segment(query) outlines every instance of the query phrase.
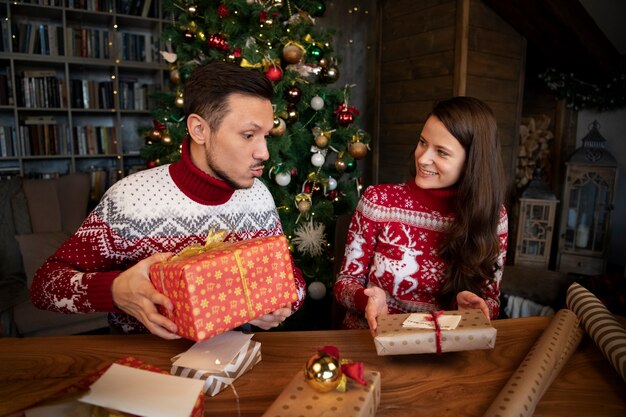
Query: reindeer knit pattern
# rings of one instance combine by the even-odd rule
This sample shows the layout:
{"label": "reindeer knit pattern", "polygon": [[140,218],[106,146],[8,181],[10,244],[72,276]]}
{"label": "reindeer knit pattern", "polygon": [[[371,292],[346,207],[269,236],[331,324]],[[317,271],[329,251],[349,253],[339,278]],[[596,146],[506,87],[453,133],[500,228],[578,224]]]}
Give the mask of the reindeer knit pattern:
{"label": "reindeer knit pattern", "polygon": [[[337,301],[347,309],[343,325],[346,328],[368,328],[364,313],[368,299],[363,290],[371,285],[381,287],[387,293],[387,302],[390,314],[448,309],[454,306],[440,306],[437,299],[443,285],[446,266],[438,254],[440,246],[455,217],[456,188],[422,190],[412,180],[402,184],[386,184],[369,187],[360,200],[349,227],[344,259],[333,290]],[[484,286],[487,304],[492,318],[497,318],[499,311],[501,269],[496,272],[494,281]],[[507,245],[507,213],[503,208],[498,227],[501,249],[498,264],[503,266]]]}
{"label": "reindeer knit pattern", "polygon": [[[225,183],[201,172],[192,164],[187,152],[183,151],[182,160],[174,164],[158,167],[131,175],[114,184],[76,232],[37,271],[31,289],[32,301],[38,308],[65,313],[86,313],[100,311],[109,312],[110,327],[129,333],[147,331],[140,322],[117,309],[112,299],[111,284],[116,277],[135,263],[157,252],[177,252],[190,244],[203,244],[211,228],[230,231],[227,240],[234,241],[282,234],[282,228],[271,194],[258,179],[250,189],[234,190]],[[298,309],[305,297],[305,285],[300,271],[294,267],[298,300],[292,307]]]}

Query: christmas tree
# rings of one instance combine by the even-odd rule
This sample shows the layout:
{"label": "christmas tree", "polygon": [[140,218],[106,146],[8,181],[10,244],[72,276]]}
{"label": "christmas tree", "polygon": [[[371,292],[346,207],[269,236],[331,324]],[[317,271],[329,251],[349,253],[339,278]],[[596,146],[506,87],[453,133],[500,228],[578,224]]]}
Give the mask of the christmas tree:
{"label": "christmas tree", "polygon": [[337,217],[353,210],[359,198],[361,185],[357,162],[367,155],[369,136],[355,124],[359,111],[350,104],[350,86],[332,86],[339,76],[339,60],[333,50],[331,30],[318,27],[315,21],[324,15],[326,6],[322,0],[234,0],[230,1],[198,0],[165,0],[162,6],[173,22],[163,30],[165,48],[161,53],[169,65],[171,88],[155,93],[154,126],[147,133],[142,155],[152,165],[174,162],[180,157],[180,145],[186,133],[183,110],[183,84],[196,67],[213,60],[222,60],[262,71],[274,84],[274,125],[267,142],[270,155],[262,178],[273,196],[296,264],[302,271],[308,286],[308,296],[303,307],[290,322],[292,328],[317,328],[325,326],[319,318],[329,316],[334,278],[334,233]]}

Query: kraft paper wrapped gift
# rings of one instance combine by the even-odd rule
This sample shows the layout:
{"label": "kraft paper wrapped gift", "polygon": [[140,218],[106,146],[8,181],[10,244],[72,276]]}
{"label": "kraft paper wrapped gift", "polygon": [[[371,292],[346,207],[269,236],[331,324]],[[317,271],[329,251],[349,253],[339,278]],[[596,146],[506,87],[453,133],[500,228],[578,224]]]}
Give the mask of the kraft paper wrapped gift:
{"label": "kraft paper wrapped gift", "polygon": [[[385,315],[378,318],[378,331],[374,341],[378,356],[426,353],[437,353],[437,337],[435,329],[404,328],[403,323],[411,314],[401,314]],[[442,315],[461,315],[461,319],[457,327],[453,330],[441,330],[440,335],[441,351],[445,352],[486,349],[492,349],[495,345],[497,330],[491,326],[490,322],[479,309],[461,310],[463,311],[454,310],[446,311]]]}
{"label": "kraft paper wrapped gift", "polygon": [[380,378],[380,372],[374,371],[365,371],[364,375],[367,385],[362,385],[348,378],[346,392],[340,392],[336,390],[323,393],[317,391],[306,382],[303,371],[296,374],[288,385],[265,413],[262,417],[311,417],[315,416],[368,417],[375,416],[380,400],[381,383]]}
{"label": "kraft paper wrapped gift", "polygon": [[297,298],[290,254],[285,236],[282,235],[230,243],[222,242],[207,250],[192,248],[192,256],[176,256],[169,260],[151,265],[150,278],[156,289],[171,299],[175,308],[171,314],[162,307],[159,311],[178,325],[178,335],[196,341],[201,341],[234,328],[280,308],[290,306]]}
{"label": "kraft paper wrapped gift", "polygon": [[230,331],[201,342],[198,342],[187,351],[173,358],[173,364],[170,371],[172,375],[204,380],[203,392],[210,396],[214,396],[232,384],[239,377],[254,367],[261,359],[261,343],[251,340],[253,335]]}

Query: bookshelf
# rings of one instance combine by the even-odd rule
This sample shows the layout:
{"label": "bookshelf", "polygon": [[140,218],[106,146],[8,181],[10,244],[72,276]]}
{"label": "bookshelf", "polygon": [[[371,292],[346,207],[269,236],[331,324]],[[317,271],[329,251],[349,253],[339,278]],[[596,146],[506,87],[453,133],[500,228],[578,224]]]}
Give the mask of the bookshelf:
{"label": "bookshelf", "polygon": [[168,87],[167,67],[158,53],[162,48],[160,35],[165,22],[157,0],[0,0],[0,176],[17,175],[25,177],[52,177],[78,171],[94,172],[100,189],[104,190],[120,177],[140,168],[143,162],[138,153],[145,140],[138,130],[151,127],[150,92]]}

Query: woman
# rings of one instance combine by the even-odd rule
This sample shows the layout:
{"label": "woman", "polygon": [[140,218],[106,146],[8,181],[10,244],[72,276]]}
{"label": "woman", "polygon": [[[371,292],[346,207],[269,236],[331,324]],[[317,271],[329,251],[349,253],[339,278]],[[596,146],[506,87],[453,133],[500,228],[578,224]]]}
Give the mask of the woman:
{"label": "woman", "polygon": [[343,263],[334,288],[336,298],[347,310],[343,326],[347,328],[369,328],[376,335],[377,317],[384,314],[439,310],[480,308],[488,318],[497,318],[499,310],[500,283],[507,245],[507,215],[503,205],[504,195],[503,175],[495,118],[490,108],[478,99],[467,97],[456,97],[436,104],[428,118],[419,137],[414,156],[413,179],[402,184],[386,184],[369,187],[363,194],[350,224]]}

